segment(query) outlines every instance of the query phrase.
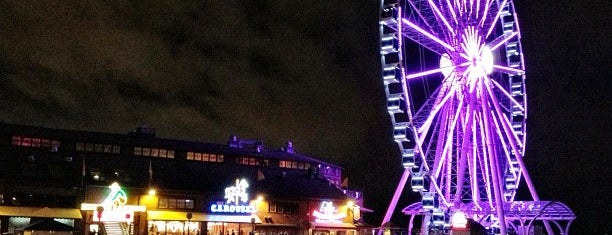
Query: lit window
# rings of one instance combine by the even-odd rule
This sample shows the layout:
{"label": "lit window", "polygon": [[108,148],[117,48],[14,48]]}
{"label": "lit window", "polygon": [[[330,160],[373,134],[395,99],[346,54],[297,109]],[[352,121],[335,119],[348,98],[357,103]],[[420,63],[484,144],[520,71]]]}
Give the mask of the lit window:
{"label": "lit window", "polygon": [[89,152],[93,152],[94,148],[94,145],[91,143],[86,143],[85,147],[85,151]]}
{"label": "lit window", "polygon": [[142,148],[140,147],[134,147],[134,155],[142,155]]}
{"label": "lit window", "polygon": [[41,139],[35,138],[34,139],[33,137],[31,146],[34,147],[41,147]]}
{"label": "lit window", "polygon": [[95,144],[94,147],[94,152],[103,152],[103,145],[101,144]]}
{"label": "lit window", "polygon": [[113,145],[112,148],[112,153],[119,154],[120,152],[120,146],[118,145]]}
{"label": "lit window", "polygon": [[12,139],[12,144],[15,145],[20,146],[21,144],[21,139],[23,139],[19,136],[13,136]]}
{"label": "lit window", "polygon": [[76,144],[76,151],[84,151],[85,149],[85,144],[80,142],[79,142],[77,143]]}

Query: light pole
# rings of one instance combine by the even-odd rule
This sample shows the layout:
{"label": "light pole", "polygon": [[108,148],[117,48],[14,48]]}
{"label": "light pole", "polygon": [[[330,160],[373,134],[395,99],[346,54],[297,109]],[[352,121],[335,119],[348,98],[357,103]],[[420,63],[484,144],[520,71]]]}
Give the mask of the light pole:
{"label": "light pole", "polygon": [[187,220],[188,218],[187,231],[187,235],[190,235],[190,220],[192,219],[192,215],[193,216],[191,212],[189,212],[186,214]]}
{"label": "light pole", "polygon": [[251,218],[251,222],[252,228],[251,235],[255,235],[255,218],[253,217]]}

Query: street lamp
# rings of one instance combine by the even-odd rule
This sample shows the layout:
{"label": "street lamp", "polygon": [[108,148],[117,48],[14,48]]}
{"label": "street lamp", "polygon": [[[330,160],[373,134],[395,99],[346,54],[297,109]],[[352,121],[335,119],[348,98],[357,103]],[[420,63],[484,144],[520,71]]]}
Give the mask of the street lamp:
{"label": "street lamp", "polygon": [[191,220],[193,215],[191,214],[193,213],[189,212],[186,214],[187,220],[188,218],[187,231],[187,235],[191,234],[190,233],[190,224],[191,226],[190,220]]}
{"label": "street lamp", "polygon": [[251,218],[251,222],[252,228],[251,235],[255,235],[255,218],[253,217]]}
{"label": "street lamp", "polygon": [[348,201],[347,204],[347,210],[351,215],[352,220],[351,221],[353,224],[355,221],[355,217],[354,213],[355,205],[353,201]]}

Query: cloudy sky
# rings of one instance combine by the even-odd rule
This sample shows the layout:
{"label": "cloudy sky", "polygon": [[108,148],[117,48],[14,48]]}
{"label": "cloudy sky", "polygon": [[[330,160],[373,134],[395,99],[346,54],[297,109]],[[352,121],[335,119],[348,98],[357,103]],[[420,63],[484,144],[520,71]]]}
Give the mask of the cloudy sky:
{"label": "cloudy sky", "polygon": [[[159,137],[224,143],[231,133],[243,138],[264,140],[268,148],[278,148],[290,139],[298,152],[318,157],[345,167],[350,186],[365,191],[369,206],[378,211],[373,216],[379,221],[387,206],[402,170],[390,130],[390,122],[385,110],[385,101],[378,54],[378,1],[279,1],[263,0],[241,1],[114,1],[0,1],[0,121],[38,126],[117,133],[125,133],[144,123],[154,126]],[[585,3],[563,0],[554,2],[534,1],[516,1],[522,32],[527,67],[529,104],[527,163],[541,198],[566,202],[580,216],[573,227],[599,232],[598,226],[610,227],[611,214],[604,193],[612,180],[610,168],[610,69],[611,2],[602,0]]]}

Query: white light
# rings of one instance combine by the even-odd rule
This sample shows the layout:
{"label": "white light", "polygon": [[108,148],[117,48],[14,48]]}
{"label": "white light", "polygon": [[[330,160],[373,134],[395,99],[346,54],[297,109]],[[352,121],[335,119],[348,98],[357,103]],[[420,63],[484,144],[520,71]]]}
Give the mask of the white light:
{"label": "white light", "polygon": [[454,65],[450,57],[447,53],[443,53],[440,59],[440,64],[441,72],[444,76],[444,78],[447,78],[453,73],[454,69]]}
{"label": "white light", "polygon": [[481,66],[484,70],[487,75],[488,75],[492,72],[493,68],[493,62],[494,64],[493,57],[491,50],[486,46],[485,45],[482,49],[481,54]]}
{"label": "white light", "polygon": [[451,224],[453,228],[466,228],[467,226],[467,221],[466,217],[464,213],[460,211],[458,211],[454,213],[451,218]]}

